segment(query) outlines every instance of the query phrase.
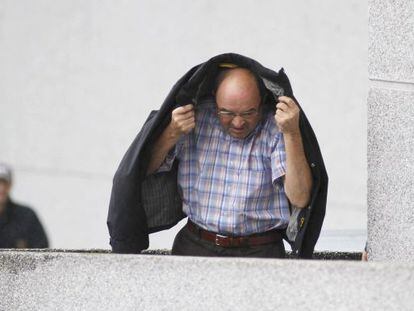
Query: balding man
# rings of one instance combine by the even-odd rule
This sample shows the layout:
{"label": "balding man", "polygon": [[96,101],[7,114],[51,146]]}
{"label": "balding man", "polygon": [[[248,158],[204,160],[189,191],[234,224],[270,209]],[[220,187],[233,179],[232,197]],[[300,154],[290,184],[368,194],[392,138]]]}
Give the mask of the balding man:
{"label": "balding man", "polygon": [[289,203],[299,208],[306,207],[310,199],[312,184],[312,175],[305,157],[299,125],[299,108],[293,99],[285,96],[280,96],[275,104],[276,113],[263,105],[264,97],[260,80],[249,69],[239,68],[226,68],[218,75],[213,93],[213,99],[198,103],[196,111],[192,103],[173,109],[171,116],[171,121],[152,148],[151,159],[147,171],[147,175],[170,170],[175,159],[179,160],[177,181],[183,204],[183,211],[188,217],[188,222],[175,237],[171,254],[178,255],[209,256],[234,256],[284,258],[285,252],[282,236],[289,222]]}

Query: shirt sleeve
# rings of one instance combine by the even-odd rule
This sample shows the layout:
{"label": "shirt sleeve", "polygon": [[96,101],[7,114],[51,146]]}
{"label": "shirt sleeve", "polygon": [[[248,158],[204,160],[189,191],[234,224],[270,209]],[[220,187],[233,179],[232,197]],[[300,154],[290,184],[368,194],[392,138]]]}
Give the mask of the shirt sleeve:
{"label": "shirt sleeve", "polygon": [[159,167],[154,173],[158,173],[163,172],[170,171],[175,160],[179,159],[181,150],[182,148],[182,139],[180,138],[178,142],[170,150],[167,154],[166,157]]}
{"label": "shirt sleeve", "polygon": [[277,132],[276,138],[272,147],[271,157],[272,179],[274,185],[282,185],[282,178],[286,173],[286,158],[285,145],[283,135],[281,132]]}

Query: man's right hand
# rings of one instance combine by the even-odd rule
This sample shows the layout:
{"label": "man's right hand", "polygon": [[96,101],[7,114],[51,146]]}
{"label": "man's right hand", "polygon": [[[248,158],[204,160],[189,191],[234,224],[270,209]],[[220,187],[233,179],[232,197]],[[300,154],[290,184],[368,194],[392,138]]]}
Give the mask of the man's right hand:
{"label": "man's right hand", "polygon": [[178,138],[183,134],[188,134],[195,126],[195,118],[194,107],[192,103],[187,105],[176,108],[172,111],[171,121],[169,125],[171,132],[174,136]]}
{"label": "man's right hand", "polygon": [[157,140],[152,147],[152,153],[150,161],[147,170],[147,175],[151,174],[157,170],[160,166],[166,157],[168,153],[174,146],[178,141],[182,134],[188,134],[195,126],[195,116],[193,104],[189,104],[187,105],[178,107],[173,110],[170,123]]}

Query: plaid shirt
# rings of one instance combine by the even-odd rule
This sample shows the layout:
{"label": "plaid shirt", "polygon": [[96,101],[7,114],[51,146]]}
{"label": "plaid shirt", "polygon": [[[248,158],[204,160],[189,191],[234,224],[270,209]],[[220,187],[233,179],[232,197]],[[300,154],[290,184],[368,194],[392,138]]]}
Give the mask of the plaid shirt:
{"label": "plaid shirt", "polygon": [[273,113],[270,113],[262,119],[251,133],[244,139],[234,138],[224,131],[216,114],[215,103],[210,101],[199,104],[196,108],[196,127],[187,135],[183,135],[177,143],[171,150],[157,172],[170,170],[175,157],[179,159],[178,174],[178,186],[182,196],[184,213],[194,222],[203,228],[218,233],[230,235],[246,235],[263,232],[275,228],[285,228],[289,221],[290,212],[281,177],[285,174],[285,165],[286,157],[283,136],[276,126]]}

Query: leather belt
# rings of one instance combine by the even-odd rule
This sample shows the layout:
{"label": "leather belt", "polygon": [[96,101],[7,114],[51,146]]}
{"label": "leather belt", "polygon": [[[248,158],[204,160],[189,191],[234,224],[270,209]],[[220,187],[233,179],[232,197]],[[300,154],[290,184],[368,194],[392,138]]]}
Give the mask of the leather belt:
{"label": "leather belt", "polygon": [[281,229],[274,229],[261,233],[245,236],[229,236],[223,235],[213,232],[206,230],[197,225],[188,218],[187,227],[192,233],[198,235],[201,239],[212,242],[216,245],[224,247],[239,247],[254,246],[272,243],[278,241],[282,241],[283,237],[281,232],[285,230]]}

